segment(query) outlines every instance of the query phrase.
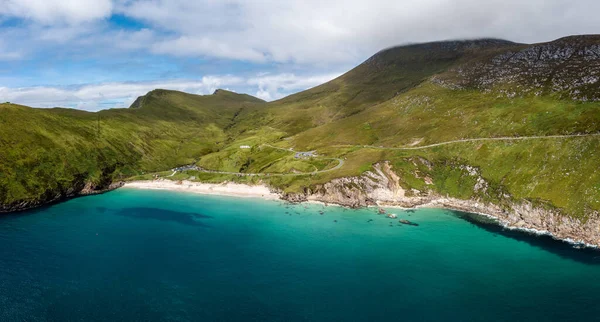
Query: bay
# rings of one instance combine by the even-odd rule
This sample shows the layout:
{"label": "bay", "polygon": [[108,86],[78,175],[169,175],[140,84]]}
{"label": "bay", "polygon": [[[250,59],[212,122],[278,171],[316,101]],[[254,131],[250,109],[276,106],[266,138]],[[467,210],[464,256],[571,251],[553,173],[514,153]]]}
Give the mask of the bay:
{"label": "bay", "polygon": [[[122,189],[102,195],[79,198],[33,211],[0,216],[0,321],[397,321],[459,321],[520,320],[571,321],[595,320],[600,314],[600,251],[576,248],[548,237],[507,230],[480,216],[440,209],[394,210],[400,218],[393,220],[377,214],[375,209],[353,210],[316,204],[289,205],[283,202],[159,191]],[[407,219],[419,226],[402,225],[398,219]]]}

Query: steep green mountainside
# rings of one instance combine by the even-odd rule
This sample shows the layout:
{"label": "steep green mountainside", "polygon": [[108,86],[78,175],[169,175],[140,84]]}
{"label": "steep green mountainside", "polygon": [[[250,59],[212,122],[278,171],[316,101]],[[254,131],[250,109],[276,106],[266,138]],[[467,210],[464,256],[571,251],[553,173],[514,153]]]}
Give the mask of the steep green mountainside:
{"label": "steep green mountainside", "polygon": [[82,189],[87,184],[99,189],[104,188],[118,176],[123,177],[151,171],[157,171],[195,162],[200,156],[218,150],[228,139],[224,129],[231,125],[241,110],[265,104],[260,99],[221,90],[212,95],[202,96],[163,90],[154,90],[136,101],[135,108],[106,110],[96,113],[92,113],[69,109],[37,109],[10,104],[0,104],[0,203],[11,209],[21,203],[35,203],[60,198]]}
{"label": "steep green mountainside", "polygon": [[[600,210],[600,141],[600,61],[600,36],[574,36],[546,43],[529,45],[491,39],[441,42],[396,47],[382,51],[347,73],[330,82],[274,102],[267,103],[253,97],[220,90],[213,95],[201,96],[162,90],[153,91],[135,101],[130,108],[93,113],[64,109],[36,109],[7,104],[0,106],[0,201],[8,210],[27,202],[48,201],[90,184],[98,189],[119,178],[149,179],[157,175],[174,179],[191,178],[214,182],[233,181],[266,183],[291,194],[307,191],[337,178],[357,176],[372,170],[374,164],[389,160],[407,194],[418,196],[432,193],[456,198],[488,201],[504,207],[524,200],[559,211],[566,215],[584,218]],[[185,164],[195,164],[206,170],[173,173],[168,169]],[[318,156],[294,155],[295,151],[317,150]]]}
{"label": "steep green mountainside", "polygon": [[428,81],[413,89],[355,115],[302,132],[292,138],[295,145],[304,149],[311,149],[328,146],[349,144],[396,146],[423,145],[447,141],[474,138],[553,135],[594,133],[600,130],[600,111],[598,102],[580,102],[548,96],[522,96],[507,98],[495,92],[484,92],[469,89],[461,90],[452,90]]}
{"label": "steep green mountainside", "polygon": [[508,41],[490,39],[469,41],[447,41],[396,47],[381,51],[347,73],[327,83],[270,103],[268,108],[248,116],[241,126],[255,125],[259,123],[282,129],[290,133],[297,133],[312,127],[321,125],[356,114],[375,104],[386,101],[418,85],[432,76],[444,71],[465,59],[471,59],[506,48],[512,48],[520,46]]}
{"label": "steep green mountainside", "polygon": [[300,133],[297,138],[297,144],[311,146],[338,144],[366,144],[405,145],[417,142],[424,144],[465,138],[526,135],[544,135],[594,132],[600,130],[598,123],[599,112],[596,103],[600,98],[600,36],[577,36],[563,38],[553,42],[531,45],[507,45],[501,48],[478,50],[473,54],[466,56],[442,72],[432,76],[406,91],[397,93],[394,97],[379,104],[375,104],[352,116]]}

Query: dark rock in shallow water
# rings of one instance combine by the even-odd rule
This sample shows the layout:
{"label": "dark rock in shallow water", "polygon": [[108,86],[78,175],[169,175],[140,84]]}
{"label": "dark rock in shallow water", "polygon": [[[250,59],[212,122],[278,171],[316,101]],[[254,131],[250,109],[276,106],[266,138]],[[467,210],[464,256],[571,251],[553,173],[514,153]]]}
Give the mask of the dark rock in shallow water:
{"label": "dark rock in shallow water", "polygon": [[398,221],[402,224],[414,226],[419,226],[418,224],[411,222],[410,221],[405,219],[402,219]]}

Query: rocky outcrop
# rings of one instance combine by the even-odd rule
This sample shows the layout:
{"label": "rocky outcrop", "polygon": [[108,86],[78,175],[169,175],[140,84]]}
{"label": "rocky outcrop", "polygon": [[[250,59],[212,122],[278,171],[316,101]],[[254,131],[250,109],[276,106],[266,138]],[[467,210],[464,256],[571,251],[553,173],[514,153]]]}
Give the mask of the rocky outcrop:
{"label": "rocky outcrop", "polygon": [[414,190],[408,191],[402,188],[398,175],[392,171],[391,166],[388,162],[383,162],[374,165],[372,171],[368,171],[357,177],[348,177],[335,179],[325,184],[316,186],[315,188],[306,188],[302,194],[288,194],[283,196],[284,199],[294,202],[309,201],[316,201],[341,205],[353,208],[380,205],[391,205],[405,207],[413,207],[427,203],[436,199],[435,195]]}
{"label": "rocky outcrop", "polygon": [[[444,208],[482,214],[494,217],[507,227],[528,230],[551,234],[556,238],[600,246],[600,215],[596,212],[588,214],[585,219],[572,217],[562,214],[559,210],[548,207],[536,206],[528,200],[513,201],[508,195],[503,195],[502,206],[478,199],[464,200],[442,196],[432,191],[407,190],[402,187],[400,178],[392,169],[388,162],[382,162],[373,166],[373,171],[369,171],[360,176],[335,179],[325,184],[305,189],[303,193],[282,195],[283,199],[293,202],[316,201],[356,208],[370,206],[398,206],[407,208],[422,207]],[[479,177],[474,189],[485,190],[487,186],[486,181]],[[473,175],[477,175],[476,169],[467,167],[463,169]]]}
{"label": "rocky outcrop", "polygon": [[433,82],[449,88],[458,89],[472,88],[488,92],[492,91],[502,96],[511,97],[527,95],[537,95],[557,93],[560,98],[581,101],[600,101],[600,36],[595,35],[583,36],[566,37],[552,42],[525,46],[516,46],[512,49],[478,60],[466,63],[452,68],[446,73],[432,78]]}
{"label": "rocky outcrop", "polygon": [[107,186],[101,187],[103,186],[97,186],[89,182],[86,185],[78,194],[80,196],[93,195],[100,194],[117,189],[123,186],[124,182],[120,181],[119,182],[115,182],[111,183]]}
{"label": "rocky outcrop", "polygon": [[27,210],[51,204],[69,199],[74,197],[101,194],[122,187],[125,182],[116,182],[108,183],[105,185],[98,185],[91,182],[79,181],[74,181],[72,185],[68,187],[54,190],[50,190],[40,197],[36,199],[19,201],[8,204],[0,204],[0,213],[17,212]]}
{"label": "rocky outcrop", "polygon": [[600,246],[600,216],[597,212],[589,213],[585,219],[571,217],[561,213],[560,211],[535,206],[527,200],[511,203],[506,209],[490,203],[485,203],[475,200],[462,200],[451,198],[439,198],[421,206],[445,208],[481,214],[493,217],[499,220],[502,225],[509,228],[533,231],[538,233],[549,234],[559,239],[596,246]]}
{"label": "rocky outcrop", "polygon": [[342,205],[353,208],[357,208],[382,204],[392,204],[400,206],[410,207],[427,202],[430,198],[427,196],[406,198],[406,191],[401,187],[399,178],[391,169],[389,162],[384,162],[374,165],[373,171],[368,171],[357,177],[348,177],[335,179],[323,185],[318,185],[314,189],[308,188],[301,194],[290,194],[284,195],[284,199],[295,202],[304,201],[317,201]]}

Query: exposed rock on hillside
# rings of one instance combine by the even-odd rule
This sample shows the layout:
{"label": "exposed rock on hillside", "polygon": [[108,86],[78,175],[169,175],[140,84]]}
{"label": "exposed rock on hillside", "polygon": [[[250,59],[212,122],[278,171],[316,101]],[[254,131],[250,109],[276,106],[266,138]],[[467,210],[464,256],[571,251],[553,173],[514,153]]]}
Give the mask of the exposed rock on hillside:
{"label": "exposed rock on hillside", "polygon": [[475,61],[471,61],[450,69],[447,73],[433,78],[433,81],[446,87],[458,89],[473,88],[488,91],[496,91],[508,97],[531,94],[538,95],[556,93],[562,98],[583,101],[600,101],[600,36],[577,36],[563,38],[553,42],[526,46],[517,46],[512,49]]}
{"label": "exposed rock on hillside", "polygon": [[341,178],[335,179],[328,183],[320,185],[313,189],[306,189],[304,194],[294,194],[285,196],[287,199],[293,201],[304,201],[311,200],[337,204],[354,208],[376,205],[379,202],[398,202],[400,205],[405,199],[405,190],[400,186],[398,176],[392,171],[389,163],[386,162],[374,165],[374,170],[366,172],[362,176]]}

